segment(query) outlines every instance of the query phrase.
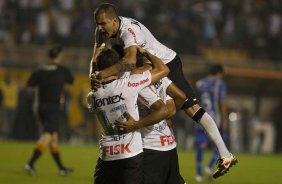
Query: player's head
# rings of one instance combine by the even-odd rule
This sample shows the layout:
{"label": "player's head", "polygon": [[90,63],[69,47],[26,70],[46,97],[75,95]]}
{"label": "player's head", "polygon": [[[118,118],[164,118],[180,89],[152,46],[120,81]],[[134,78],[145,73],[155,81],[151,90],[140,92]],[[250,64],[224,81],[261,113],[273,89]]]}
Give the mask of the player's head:
{"label": "player's head", "polygon": [[114,5],[108,3],[104,3],[102,4],[101,4],[96,8],[94,12],[94,16],[96,23],[97,28],[108,37],[112,37],[112,36],[116,35],[119,29],[120,20],[119,20],[117,11]]}
{"label": "player's head", "polygon": [[209,74],[214,76],[217,75],[223,75],[224,71],[223,66],[219,64],[215,64],[211,66],[210,65]]}
{"label": "player's head", "polygon": [[60,46],[56,46],[52,47],[49,51],[49,56],[52,60],[56,60],[60,57],[63,50],[64,49]]}
{"label": "player's head", "polygon": [[96,60],[98,69],[101,70],[102,70],[111,66],[115,64],[120,60],[120,56],[119,55],[115,50],[111,49],[107,49],[103,51],[99,54],[99,55]]}

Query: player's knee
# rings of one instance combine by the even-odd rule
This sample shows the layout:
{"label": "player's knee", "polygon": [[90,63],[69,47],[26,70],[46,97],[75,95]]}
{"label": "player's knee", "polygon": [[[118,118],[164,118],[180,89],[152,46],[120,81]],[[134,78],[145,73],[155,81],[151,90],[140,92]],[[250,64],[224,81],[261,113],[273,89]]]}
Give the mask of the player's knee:
{"label": "player's knee", "polygon": [[180,108],[184,110],[189,108],[195,105],[195,104],[199,104],[198,103],[196,98],[190,98],[186,99],[182,107]]}
{"label": "player's knee", "polygon": [[192,116],[192,119],[197,122],[199,122],[202,117],[205,113],[206,112],[203,108],[199,108],[196,113]]}

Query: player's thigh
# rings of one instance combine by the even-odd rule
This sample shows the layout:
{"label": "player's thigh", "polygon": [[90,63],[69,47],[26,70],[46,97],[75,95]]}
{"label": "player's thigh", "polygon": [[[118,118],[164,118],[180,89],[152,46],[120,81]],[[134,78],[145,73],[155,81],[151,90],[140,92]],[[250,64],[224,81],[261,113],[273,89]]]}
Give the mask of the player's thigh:
{"label": "player's thigh", "polygon": [[99,158],[97,162],[97,163],[94,174],[94,183],[97,184],[143,184],[143,163],[142,165],[143,154],[141,153],[136,156],[129,158],[111,161],[104,161]]}
{"label": "player's thigh", "polygon": [[121,161],[121,165],[123,166],[120,172],[121,172],[120,176],[121,176],[120,180],[121,180],[120,184],[143,184],[143,153],[142,153],[130,158],[124,159]]}
{"label": "player's thigh", "polygon": [[176,148],[174,149],[169,151],[170,165],[169,164],[170,171],[169,169],[169,174],[165,183],[166,184],[184,184],[185,182],[181,175],[180,176],[179,165],[177,150]]}
{"label": "player's thigh", "polygon": [[94,184],[115,184],[116,181],[119,181],[118,176],[119,169],[114,162],[110,161],[106,161],[102,160],[99,158],[97,161],[96,167],[94,173]]}
{"label": "player's thigh", "polygon": [[59,128],[60,114],[59,106],[56,104],[41,104],[39,108],[39,114],[41,122],[43,126],[43,131],[46,132],[51,133],[58,132]]}
{"label": "player's thigh", "polygon": [[167,64],[165,64],[169,67],[170,71],[168,75],[168,76],[176,85],[179,88],[184,92],[189,99],[196,99],[196,96],[194,91],[191,86],[186,79],[183,72],[182,63],[179,57],[177,55],[172,61]]}

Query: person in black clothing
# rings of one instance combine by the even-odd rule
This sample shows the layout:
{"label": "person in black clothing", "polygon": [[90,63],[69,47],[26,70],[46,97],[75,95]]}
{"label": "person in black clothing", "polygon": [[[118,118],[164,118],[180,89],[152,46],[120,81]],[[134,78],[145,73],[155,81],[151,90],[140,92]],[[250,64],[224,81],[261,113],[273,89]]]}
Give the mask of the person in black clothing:
{"label": "person in black clothing", "polygon": [[51,63],[45,65],[40,68],[32,73],[27,83],[27,87],[38,87],[39,95],[39,105],[38,114],[42,124],[43,132],[41,136],[37,142],[36,146],[30,159],[25,166],[25,170],[31,175],[35,175],[36,173],[34,168],[34,164],[38,159],[41,155],[47,146],[49,146],[52,155],[58,167],[59,171],[59,175],[64,176],[68,175],[73,169],[65,167],[62,163],[60,158],[58,146],[59,145],[58,136],[59,122],[61,114],[60,113],[60,97],[63,91],[64,84],[66,83],[73,84],[74,78],[70,71],[65,67],[59,64],[61,60],[62,54],[62,47],[55,47],[49,50],[49,55],[51,59]]}

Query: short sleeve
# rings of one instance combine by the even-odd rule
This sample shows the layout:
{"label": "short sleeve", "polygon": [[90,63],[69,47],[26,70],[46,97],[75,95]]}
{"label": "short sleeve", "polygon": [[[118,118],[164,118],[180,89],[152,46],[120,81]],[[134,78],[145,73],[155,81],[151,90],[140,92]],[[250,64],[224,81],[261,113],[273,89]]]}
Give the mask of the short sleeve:
{"label": "short sleeve", "polygon": [[140,25],[139,27],[138,22],[134,23],[131,24],[131,25],[124,28],[120,36],[124,43],[124,49],[130,47],[130,46],[139,45],[144,42],[144,35],[140,28]]}
{"label": "short sleeve", "polygon": [[150,71],[147,70],[140,74],[136,74],[130,75],[127,86],[130,88],[132,88],[138,93],[143,89],[151,84],[151,75]]}
{"label": "short sleeve", "polygon": [[173,99],[171,96],[167,95],[166,96],[166,101],[170,100],[174,100]]}
{"label": "short sleeve", "polygon": [[65,79],[66,81],[64,82],[71,84],[73,84],[74,80],[74,78],[72,74],[68,68],[65,68]]}
{"label": "short sleeve", "polygon": [[165,89],[167,89],[167,88],[172,82],[169,78],[165,77],[164,76],[163,81]]}
{"label": "short sleeve", "polygon": [[138,101],[139,101],[144,105],[149,108],[150,108],[150,106],[158,100],[160,100],[159,96],[152,90],[151,86],[154,87],[152,86],[153,85],[149,86],[140,91],[138,97]]}

